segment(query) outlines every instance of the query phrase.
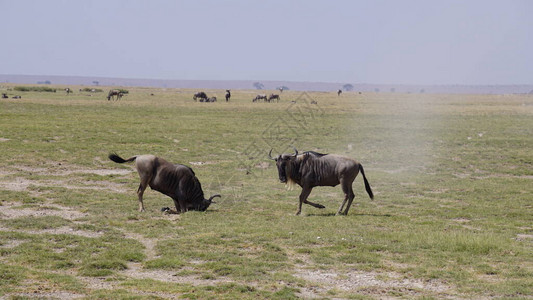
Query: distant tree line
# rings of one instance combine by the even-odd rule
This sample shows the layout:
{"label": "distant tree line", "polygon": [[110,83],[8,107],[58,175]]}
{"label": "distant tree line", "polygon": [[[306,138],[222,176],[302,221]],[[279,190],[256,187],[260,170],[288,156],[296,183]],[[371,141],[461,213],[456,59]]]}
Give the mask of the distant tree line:
{"label": "distant tree line", "polygon": [[342,88],[346,91],[352,91],[354,87],[352,84],[344,84]]}

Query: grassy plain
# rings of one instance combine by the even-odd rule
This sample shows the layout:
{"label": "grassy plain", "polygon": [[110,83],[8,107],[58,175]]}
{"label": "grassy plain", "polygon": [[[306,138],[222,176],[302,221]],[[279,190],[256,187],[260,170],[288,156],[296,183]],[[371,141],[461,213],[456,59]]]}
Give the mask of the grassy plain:
{"label": "grassy plain", "polygon": [[[383,298],[533,298],[533,97],[525,95],[444,95],[368,93],[304,93],[284,91],[280,103],[251,103],[256,91],[234,91],[230,104],[222,101],[224,91],[205,91],[218,97],[219,103],[193,103],[193,91],[180,89],[128,88],[130,93],[118,102],[106,101],[104,93],[77,92],[67,95],[59,90],[55,93],[6,91],[14,86],[4,85],[1,91],[21,95],[23,99],[1,99],[0,108],[0,298],[118,298],[137,299],[182,298],[198,299]],[[275,165],[266,158],[269,150],[290,152],[292,144],[300,150],[344,154],[361,161],[376,196],[372,202],[365,193],[361,177],[354,182],[355,200],[348,216],[333,216],[343,198],[339,187],[315,188],[309,199],[327,206],[323,210],[304,205],[302,216],[295,216],[299,188],[289,192],[278,180]],[[145,194],[146,213],[138,213],[135,193],[139,178],[131,165],[117,165],[106,158],[111,151],[123,156],[151,153],[193,167],[207,196],[218,192],[223,196],[205,212],[190,212],[176,216],[161,214],[160,207],[173,205],[170,199],[149,189]]]}

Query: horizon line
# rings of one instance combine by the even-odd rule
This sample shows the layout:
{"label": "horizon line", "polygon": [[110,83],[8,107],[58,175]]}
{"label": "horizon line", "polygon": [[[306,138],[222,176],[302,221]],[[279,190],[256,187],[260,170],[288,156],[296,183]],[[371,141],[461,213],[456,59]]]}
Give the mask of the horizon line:
{"label": "horizon line", "polygon": [[206,82],[210,81],[221,82],[266,82],[275,83],[320,84],[327,84],[332,85],[337,84],[342,86],[347,84],[356,85],[394,86],[473,86],[486,87],[491,86],[533,86],[533,83],[485,83],[481,84],[455,83],[382,83],[360,82],[344,82],[322,81],[307,81],[295,80],[273,79],[175,79],[161,78],[139,77],[122,77],[104,76],[82,75],[52,75],[48,74],[44,75],[38,74],[0,74],[0,76],[6,76],[4,77],[12,76],[35,77],[55,77],[78,78],[110,79],[127,80],[139,80],[162,81],[177,81],[200,82]]}

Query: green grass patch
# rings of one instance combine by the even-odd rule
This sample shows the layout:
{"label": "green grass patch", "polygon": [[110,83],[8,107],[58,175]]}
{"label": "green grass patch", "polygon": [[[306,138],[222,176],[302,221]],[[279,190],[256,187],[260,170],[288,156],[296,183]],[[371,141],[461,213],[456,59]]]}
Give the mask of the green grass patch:
{"label": "green grass patch", "polygon": [[[0,243],[1,273],[6,277],[0,284],[2,296],[10,297],[31,289],[77,291],[88,298],[123,298],[256,299],[289,299],[316,290],[316,297],[361,299],[385,297],[410,298],[524,298],[533,294],[532,236],[533,232],[532,180],[533,118],[531,97],[519,95],[404,95],[400,94],[308,93],[319,105],[307,106],[298,92],[284,91],[281,103],[251,103],[255,91],[234,91],[231,103],[194,103],[191,90],[129,88],[128,96],[113,102],[83,93],[48,93],[27,90],[23,99],[0,101]],[[309,200],[327,206],[322,211],[304,204],[301,217],[295,217],[300,189],[289,191],[279,182],[276,167],[267,157],[268,152],[291,151],[290,145],[305,150],[346,155],[361,162],[376,196],[372,202],[366,194],[360,175],[354,182],[355,199],[348,216],[334,216],[344,196],[339,186],[314,188]],[[178,216],[162,215],[160,207],[173,206],[172,199],[149,189],[145,192],[146,213],[137,212],[137,190],[139,179],[132,164],[119,165],[106,159],[110,151],[125,157],[150,153],[193,168],[207,196],[218,193],[223,196],[205,212],[190,212]],[[349,277],[350,272],[362,272],[388,283],[342,291],[319,277],[314,281],[301,275],[307,270],[325,274],[336,274],[339,281]],[[172,273],[186,278],[183,283],[138,279],[124,275],[134,271]],[[102,278],[114,289],[103,290],[83,284],[82,276]],[[426,286],[408,285],[409,281],[434,284],[439,292]],[[15,214],[17,209],[40,212],[35,214]],[[143,267],[138,270],[127,270],[131,262]],[[212,90],[207,92],[220,98],[224,91]],[[65,207],[65,215],[56,214],[57,207]]]}

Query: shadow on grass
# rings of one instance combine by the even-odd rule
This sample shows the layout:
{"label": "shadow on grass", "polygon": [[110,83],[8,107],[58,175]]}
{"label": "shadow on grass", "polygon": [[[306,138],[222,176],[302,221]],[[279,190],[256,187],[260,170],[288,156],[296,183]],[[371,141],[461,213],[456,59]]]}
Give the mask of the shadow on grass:
{"label": "shadow on grass", "polygon": [[[356,214],[350,214],[349,212],[348,216],[363,216],[382,217],[392,217],[392,215],[390,214],[366,214],[362,213],[360,214],[354,213]],[[306,215],[306,216],[311,217],[328,217],[337,216],[336,213],[311,213]],[[338,215],[338,217],[348,217],[345,215]]]}

